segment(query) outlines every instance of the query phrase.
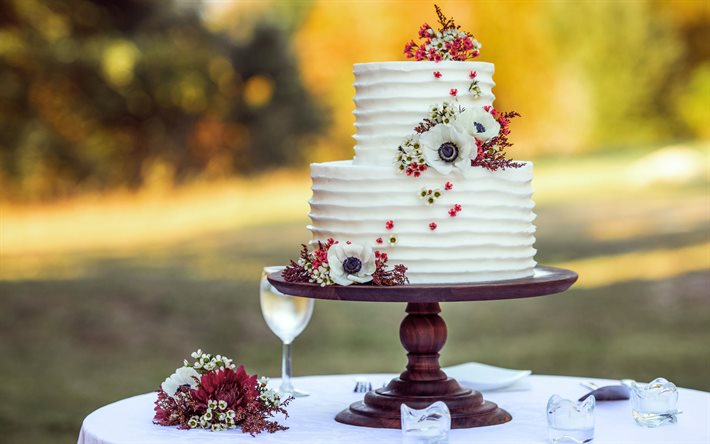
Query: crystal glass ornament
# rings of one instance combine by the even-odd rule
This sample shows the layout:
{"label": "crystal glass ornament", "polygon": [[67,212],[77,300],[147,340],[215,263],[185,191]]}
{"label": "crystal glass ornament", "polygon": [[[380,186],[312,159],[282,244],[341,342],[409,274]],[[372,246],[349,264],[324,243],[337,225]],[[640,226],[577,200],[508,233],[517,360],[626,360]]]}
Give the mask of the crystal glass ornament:
{"label": "crystal glass ornament", "polygon": [[449,432],[451,428],[451,418],[449,410],[446,404],[440,400],[423,409],[419,410],[410,408],[405,403],[401,404],[401,424],[403,435],[403,442],[406,444],[447,444]]}
{"label": "crystal glass ornament", "polygon": [[584,401],[580,402],[572,400],[564,399],[557,395],[553,395],[549,400],[547,405],[548,439],[549,443],[554,444],[578,444],[589,443],[593,441],[594,431],[594,413],[596,400],[594,396],[587,397]]}
{"label": "crystal glass ornament", "polygon": [[637,424],[646,427],[656,427],[665,424],[677,423],[677,411],[678,392],[677,387],[672,383],[663,378],[658,378],[647,384],[633,382],[631,393],[632,414]]}

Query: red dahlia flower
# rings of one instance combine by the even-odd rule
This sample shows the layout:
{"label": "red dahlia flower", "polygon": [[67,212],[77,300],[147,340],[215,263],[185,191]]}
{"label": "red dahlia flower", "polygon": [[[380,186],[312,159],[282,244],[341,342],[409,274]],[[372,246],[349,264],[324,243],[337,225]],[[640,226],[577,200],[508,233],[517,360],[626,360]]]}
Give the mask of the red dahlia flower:
{"label": "red dahlia flower", "polygon": [[226,402],[229,408],[238,413],[240,408],[249,410],[253,403],[258,403],[259,393],[257,379],[256,375],[251,376],[246,373],[243,366],[239,366],[237,371],[227,368],[217,371],[209,372],[202,375],[199,387],[191,391],[194,399],[202,407],[207,408],[208,401],[213,400],[217,401],[222,400]]}

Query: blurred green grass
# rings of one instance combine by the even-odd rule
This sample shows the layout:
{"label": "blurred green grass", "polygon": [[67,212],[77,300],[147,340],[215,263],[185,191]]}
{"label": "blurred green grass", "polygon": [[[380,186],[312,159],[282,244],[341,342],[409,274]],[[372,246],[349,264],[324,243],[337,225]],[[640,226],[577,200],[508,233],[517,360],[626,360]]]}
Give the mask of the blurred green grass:
{"label": "blurred green grass", "polygon": [[[13,383],[0,384],[0,425],[5,443],[75,443],[82,419],[98,407],[121,398],[154,390],[195,348],[224,354],[246,364],[248,371],[276,377],[280,370],[280,343],[262,321],[258,299],[258,279],[262,266],[285,263],[297,254],[298,244],[308,239],[305,216],[301,220],[216,232],[167,246],[146,247],[135,252],[62,254],[56,262],[71,262],[82,271],[69,278],[48,271],[45,277],[0,281],[3,309],[0,313],[0,378]],[[608,285],[581,285],[563,294],[525,300],[473,303],[443,304],[443,315],[449,327],[449,339],[441,354],[444,366],[472,360],[513,368],[529,368],[539,374],[559,374],[648,380],[661,375],[682,386],[710,391],[709,369],[710,311],[706,289],[710,288],[710,271],[689,271],[670,279],[621,281]],[[539,263],[547,264],[663,248],[672,250],[709,241],[710,213],[673,222],[671,216],[682,219],[700,205],[707,207],[707,185],[692,184],[580,195],[579,199],[542,199],[537,211]],[[406,363],[397,333],[405,305],[318,301],[309,328],[295,341],[294,366],[296,375],[339,373],[400,372]],[[619,218],[646,228],[631,235],[594,235]]]}

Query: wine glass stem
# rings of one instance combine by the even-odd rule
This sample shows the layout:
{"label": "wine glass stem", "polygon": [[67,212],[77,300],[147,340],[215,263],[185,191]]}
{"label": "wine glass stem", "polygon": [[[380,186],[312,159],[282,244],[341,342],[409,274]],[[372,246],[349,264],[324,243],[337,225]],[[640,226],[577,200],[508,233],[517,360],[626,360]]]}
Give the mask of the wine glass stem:
{"label": "wine glass stem", "polygon": [[293,391],[293,386],[291,381],[292,373],[291,345],[292,343],[283,343],[282,366],[282,379],[280,387],[280,391],[283,393],[288,393]]}

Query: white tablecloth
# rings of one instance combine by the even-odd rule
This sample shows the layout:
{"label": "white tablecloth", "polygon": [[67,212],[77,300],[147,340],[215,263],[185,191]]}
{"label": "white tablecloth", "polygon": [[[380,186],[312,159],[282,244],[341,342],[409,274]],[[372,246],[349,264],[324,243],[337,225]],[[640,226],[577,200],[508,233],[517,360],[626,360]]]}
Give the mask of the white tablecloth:
{"label": "white tablecloth", "polygon": [[[401,443],[401,430],[364,428],[345,425],[335,422],[333,417],[347,405],[362,398],[362,394],[352,393],[356,376],[350,375],[296,377],[295,385],[310,392],[312,396],[296,399],[289,407],[289,420],[278,419],[291,429],[273,434],[263,433],[254,438],[237,430],[214,432],[199,430],[182,430],[152,424],[155,393],[142,395],[122,400],[98,409],[85,418],[77,444],[127,444],[200,443],[217,444],[254,443],[303,443],[314,444],[353,443]],[[546,443],[547,431],[545,412],[548,399],[553,393],[572,400],[586,393],[580,382],[592,380],[602,385],[617,383],[613,381],[575,377],[563,377],[534,375],[530,377],[529,391],[504,391],[484,393],[485,398],[497,403],[513,415],[513,420],[503,425],[451,430],[449,443]],[[682,412],[677,423],[652,429],[642,428],[633,422],[629,401],[598,402],[596,409],[595,444],[627,443],[662,444],[710,444],[710,393],[693,390],[680,389],[679,408]],[[394,375],[366,375],[375,386],[380,386]]]}

